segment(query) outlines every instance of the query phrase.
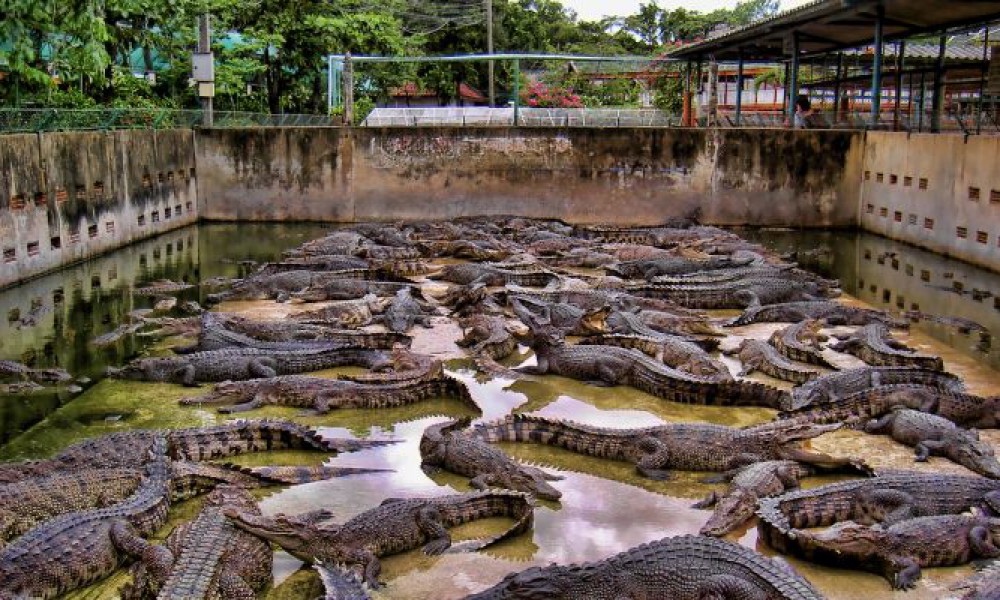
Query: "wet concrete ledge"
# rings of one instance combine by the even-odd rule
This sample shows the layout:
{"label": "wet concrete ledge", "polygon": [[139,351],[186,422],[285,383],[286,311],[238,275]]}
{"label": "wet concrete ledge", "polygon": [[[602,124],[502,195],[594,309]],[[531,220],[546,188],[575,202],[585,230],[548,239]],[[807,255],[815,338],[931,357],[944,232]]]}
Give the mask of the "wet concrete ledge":
{"label": "wet concrete ledge", "polygon": [[619,129],[571,128],[431,128],[277,128],[200,130],[197,134],[200,215],[210,220],[294,220],[349,221],[431,218],[439,219],[492,214],[514,214],[572,222],[653,225],[700,210],[702,220],[709,224],[812,227],[851,227],[855,225],[864,134],[844,131],[726,130],[633,128]]}

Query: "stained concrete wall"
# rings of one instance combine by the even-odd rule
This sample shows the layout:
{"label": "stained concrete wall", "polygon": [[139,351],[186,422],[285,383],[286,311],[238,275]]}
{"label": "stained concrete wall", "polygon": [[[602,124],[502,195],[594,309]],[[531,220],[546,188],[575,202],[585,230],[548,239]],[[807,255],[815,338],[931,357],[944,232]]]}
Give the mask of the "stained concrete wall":
{"label": "stained concrete wall", "polygon": [[749,224],[772,226],[846,227],[855,225],[863,135],[855,132],[812,131],[656,129],[376,128],[285,129],[205,130],[197,133],[200,212],[203,218],[219,220],[301,220],[442,219],[485,214],[515,214],[534,217],[553,217],[579,223],[657,224],[699,209],[704,222],[727,225]]}
{"label": "stained concrete wall", "polygon": [[872,132],[867,134],[864,163],[860,180],[861,193],[859,211],[860,227],[890,238],[907,242],[995,270],[1000,270],[1000,164],[1000,138],[989,136],[972,136],[916,134]]}
{"label": "stained concrete wall", "polygon": [[0,164],[4,177],[0,184],[0,287],[8,285],[196,221],[198,217],[193,132],[189,130],[137,131],[51,133],[0,136]]}

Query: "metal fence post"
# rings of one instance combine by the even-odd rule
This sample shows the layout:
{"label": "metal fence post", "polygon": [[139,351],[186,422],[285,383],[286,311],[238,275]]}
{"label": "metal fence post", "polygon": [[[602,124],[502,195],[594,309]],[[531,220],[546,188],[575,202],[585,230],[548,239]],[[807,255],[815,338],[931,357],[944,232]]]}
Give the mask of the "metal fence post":
{"label": "metal fence post", "polygon": [[513,87],[514,97],[514,105],[513,124],[515,127],[519,126],[519,106],[520,76],[520,66],[518,58],[513,60],[513,71],[514,83]]}

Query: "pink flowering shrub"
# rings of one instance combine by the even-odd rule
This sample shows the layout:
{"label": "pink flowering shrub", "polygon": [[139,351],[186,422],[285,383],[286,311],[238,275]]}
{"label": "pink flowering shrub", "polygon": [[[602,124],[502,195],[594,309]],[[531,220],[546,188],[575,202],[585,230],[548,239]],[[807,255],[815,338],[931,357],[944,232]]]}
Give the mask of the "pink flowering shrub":
{"label": "pink flowering shrub", "polygon": [[572,89],[553,85],[551,86],[539,81],[528,83],[527,89],[521,92],[521,101],[528,106],[533,107],[560,108],[583,108],[583,103],[579,95],[575,94]]}

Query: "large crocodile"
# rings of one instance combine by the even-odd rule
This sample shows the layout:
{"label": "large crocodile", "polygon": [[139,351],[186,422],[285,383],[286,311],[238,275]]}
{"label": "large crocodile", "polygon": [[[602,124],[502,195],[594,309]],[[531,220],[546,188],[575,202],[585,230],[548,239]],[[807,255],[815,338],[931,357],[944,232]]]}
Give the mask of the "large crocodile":
{"label": "large crocodile", "polygon": [[522,465],[514,461],[499,449],[465,431],[470,421],[467,417],[430,426],[425,430],[420,442],[420,451],[424,470],[439,468],[471,478],[470,485],[477,489],[502,488],[526,492],[543,499],[558,500],[562,494],[546,481],[562,479],[536,468]]}
{"label": "large crocodile", "polygon": [[736,352],[742,364],[742,369],[738,376],[744,377],[755,371],[759,371],[772,377],[797,384],[803,384],[820,376],[821,372],[795,363],[782,356],[775,347],[764,341],[750,338],[742,341]]}
{"label": "large crocodile", "polygon": [[595,335],[582,339],[580,345],[610,346],[637,350],[661,362],[671,368],[687,374],[701,381],[712,383],[733,382],[734,378],[724,363],[713,358],[697,343],[677,336],[656,333],[652,336],[629,334]]}
{"label": "large crocodile", "polygon": [[838,367],[830,363],[822,354],[822,349],[819,343],[827,338],[818,332],[822,326],[822,322],[811,318],[789,326],[781,330],[775,331],[769,339],[769,343],[775,347],[780,354],[792,360],[836,370]]}
{"label": "large crocodile", "polygon": [[950,392],[964,392],[964,385],[961,379],[949,373],[909,367],[867,367],[846,370],[821,376],[793,390],[791,410],[819,403],[827,403],[873,387],[896,384],[911,384],[927,386]]}
{"label": "large crocodile", "polygon": [[174,460],[197,461],[213,460],[245,453],[283,449],[303,449],[330,452],[348,452],[386,444],[392,442],[346,439],[324,438],[313,428],[284,420],[241,420],[213,426],[163,431],[149,430],[137,430],[117,432],[92,438],[70,445],[53,458],[18,462],[0,463],[0,482],[17,482],[26,478],[84,469],[137,468],[147,462],[150,449],[157,438],[163,436],[167,439],[169,457]]}
{"label": "large crocodile", "polygon": [[670,275],[676,275],[744,266],[750,263],[752,259],[748,258],[740,260],[729,256],[711,257],[704,259],[689,259],[678,256],[619,262],[605,267],[606,271],[612,274],[631,279],[640,278],[649,281],[659,276]]}
{"label": "large crocodile", "polygon": [[232,413],[248,411],[267,405],[278,405],[308,408],[320,414],[342,408],[387,408],[407,405],[431,398],[445,397],[458,399],[478,413],[480,409],[463,383],[447,376],[387,384],[366,384],[352,381],[308,376],[293,375],[236,382],[225,382],[218,384],[207,394],[181,399],[181,405],[225,404],[230,406],[218,409],[220,413]]}
{"label": "large crocodile", "polygon": [[233,300],[257,300],[276,299],[280,301],[287,301],[292,293],[304,291],[310,287],[314,282],[328,275],[309,270],[293,270],[258,276],[242,280],[227,291],[206,296],[206,303],[213,304]]}
{"label": "large crocodile", "polygon": [[222,512],[226,509],[236,509],[249,514],[260,514],[255,500],[245,489],[223,486],[213,491],[206,499],[205,505],[195,519],[185,523],[173,530],[162,546],[140,543],[137,554],[140,561],[132,569],[132,582],[120,591],[123,600],[138,600],[156,598],[175,600],[193,600],[204,599],[237,600],[252,599],[270,583],[273,558],[273,553],[268,543],[232,525]]}
{"label": "large crocodile", "polygon": [[521,368],[525,372],[541,374],[551,373],[586,381],[596,381],[611,385],[628,385],[665,399],[679,402],[703,404],[762,406],[773,408],[786,408],[789,401],[787,392],[755,382],[713,382],[670,367],[637,350],[603,345],[567,345],[549,331],[534,335],[532,342],[538,366]]}
{"label": "large crocodile", "polygon": [[993,561],[978,572],[954,585],[950,589],[962,592],[960,600],[1000,600],[1000,562]]}
{"label": "large crocodile", "polygon": [[922,567],[963,565],[977,558],[1000,558],[1000,519],[974,515],[940,515],[914,518],[884,528],[880,526],[866,526],[851,522],[841,523],[821,532],[802,531],[797,532],[802,544],[813,547],[815,556],[826,562],[833,562],[837,567],[849,566],[881,573],[895,589],[912,589],[920,577]]}
{"label": "large crocodile", "polygon": [[887,312],[845,305],[838,302],[823,300],[812,300],[759,305],[746,308],[741,315],[725,325],[729,327],[742,326],[760,322],[780,322],[795,323],[812,319],[821,319],[832,325],[854,325],[861,326],[876,322],[882,322],[894,327],[904,328],[908,327],[908,322],[893,319]]}
{"label": "large crocodile", "polygon": [[608,306],[584,309],[568,303],[550,302],[543,302],[526,295],[513,295],[508,299],[515,314],[525,323],[535,320],[545,323],[569,335],[585,336],[608,331],[608,324],[606,320],[611,310]]}
{"label": "large crocodile", "polygon": [[530,568],[518,573],[512,573],[490,589],[469,596],[464,600],[569,600],[646,599],[697,600],[726,598],[764,600],[820,600],[824,597],[807,581],[784,564],[735,543],[706,537],[689,535],[664,539],[644,544],[598,562]]}
{"label": "large crocodile", "polygon": [[725,336],[724,332],[720,330],[705,315],[692,315],[654,310],[641,310],[638,314],[641,321],[647,326],[662,333],[677,335]]}
{"label": "large crocodile", "polygon": [[916,461],[926,461],[930,455],[943,456],[956,463],[961,465],[978,474],[993,478],[1000,478],[1000,466],[991,445],[980,440],[978,433],[958,427],[951,421],[939,416],[904,408],[897,407],[894,411],[871,421],[864,425],[864,432],[887,434],[898,442],[916,448]]}
{"label": "large crocodile", "polygon": [[401,290],[411,288],[412,284],[393,282],[352,279],[340,279],[326,280],[321,283],[312,285],[308,288],[300,292],[295,292],[290,295],[292,299],[304,302],[321,302],[331,300],[345,300],[358,299],[370,294],[378,296],[391,296]]}
{"label": "large crocodile", "polygon": [[290,315],[289,319],[294,322],[299,323],[330,326],[340,328],[353,328],[365,326],[372,323],[376,315],[381,315],[387,307],[387,302],[373,294],[369,294],[360,299],[330,302],[319,308]]}
{"label": "large crocodile", "polygon": [[518,270],[479,263],[464,263],[460,264],[447,265],[438,273],[430,276],[431,279],[466,285],[476,283],[482,283],[488,286],[504,286],[510,284],[531,287],[544,287],[557,280],[559,276],[549,271],[537,269],[533,270]]}
{"label": "large crocodile", "polygon": [[24,597],[49,598],[86,585],[106,577],[123,564],[126,557],[145,543],[141,537],[151,534],[165,524],[170,502],[170,472],[166,438],[158,437],[150,444],[145,479],[133,495],[124,501],[109,507],[65,514],[48,521],[25,534],[0,552],[0,597],[5,600]]}
{"label": "large crocodile", "polygon": [[333,347],[298,350],[271,350],[252,348],[232,348],[194,353],[180,356],[137,359],[120,368],[108,367],[107,372],[108,376],[121,379],[178,383],[187,386],[194,386],[199,383],[269,377],[307,372],[348,365],[355,365],[369,368],[389,361],[388,355],[384,351]]}
{"label": "large crocodile", "polygon": [[390,302],[385,311],[379,318],[390,331],[398,333],[404,333],[417,324],[430,328],[429,315],[437,313],[432,307],[421,304],[414,296],[413,288],[405,288],[398,291]]}
{"label": "large crocodile", "polygon": [[810,281],[798,281],[782,277],[756,277],[734,282],[701,285],[667,285],[645,284],[629,286],[622,290],[630,295],[667,300],[688,308],[703,309],[745,309],[752,306],[830,297],[834,292],[822,284]]}
{"label": "large crocodile", "polygon": [[773,548],[784,553],[800,555],[809,559],[813,549],[802,543],[797,534],[799,529],[828,526],[837,522],[850,520],[865,524],[880,522],[891,525],[912,517],[962,513],[973,508],[1000,511],[1000,481],[983,477],[901,471],[890,471],[877,477],[838,482],[806,490],[793,491],[773,498],[761,498],[758,505],[758,527],[760,538]]}
{"label": "large crocodile", "polygon": [[461,543],[455,548],[478,550],[527,531],[533,523],[533,502],[528,494],[503,490],[489,490],[474,493],[427,498],[391,498],[340,525],[318,524],[316,513],[307,518],[280,516],[267,518],[232,510],[225,513],[238,527],[278,545],[300,560],[330,564],[345,564],[360,570],[364,583],[377,588],[381,565],[377,558],[421,547],[427,555],[441,554],[453,545],[447,528],[486,517],[506,516],[514,519],[515,523],[505,531],[485,539]]}
{"label": "large crocodile", "polygon": [[868,364],[878,366],[888,366],[911,367],[940,371],[944,368],[943,361],[940,357],[916,352],[909,348],[904,344],[893,339],[887,327],[882,323],[871,323],[857,330],[853,335],[831,346],[832,350],[849,353],[856,356]]}
{"label": "large crocodile", "polygon": [[498,316],[482,314],[474,314],[459,320],[459,325],[463,330],[463,338],[456,343],[461,347],[467,348],[474,355],[483,354],[494,360],[499,360],[507,357],[517,349],[517,341],[508,329],[505,320]]}
{"label": "large crocodile", "polygon": [[839,425],[816,426],[798,422],[774,422],[742,428],[700,423],[676,423],[642,428],[620,429],[589,426],[573,422],[516,414],[495,422],[476,425],[471,434],[488,442],[532,442],[558,446],[577,453],[635,464],[639,473],[652,479],[667,479],[671,469],[698,471],[727,471],[763,460],[793,460],[832,468],[857,464],[854,460],[837,458],[803,449],[801,442],[838,429]]}

